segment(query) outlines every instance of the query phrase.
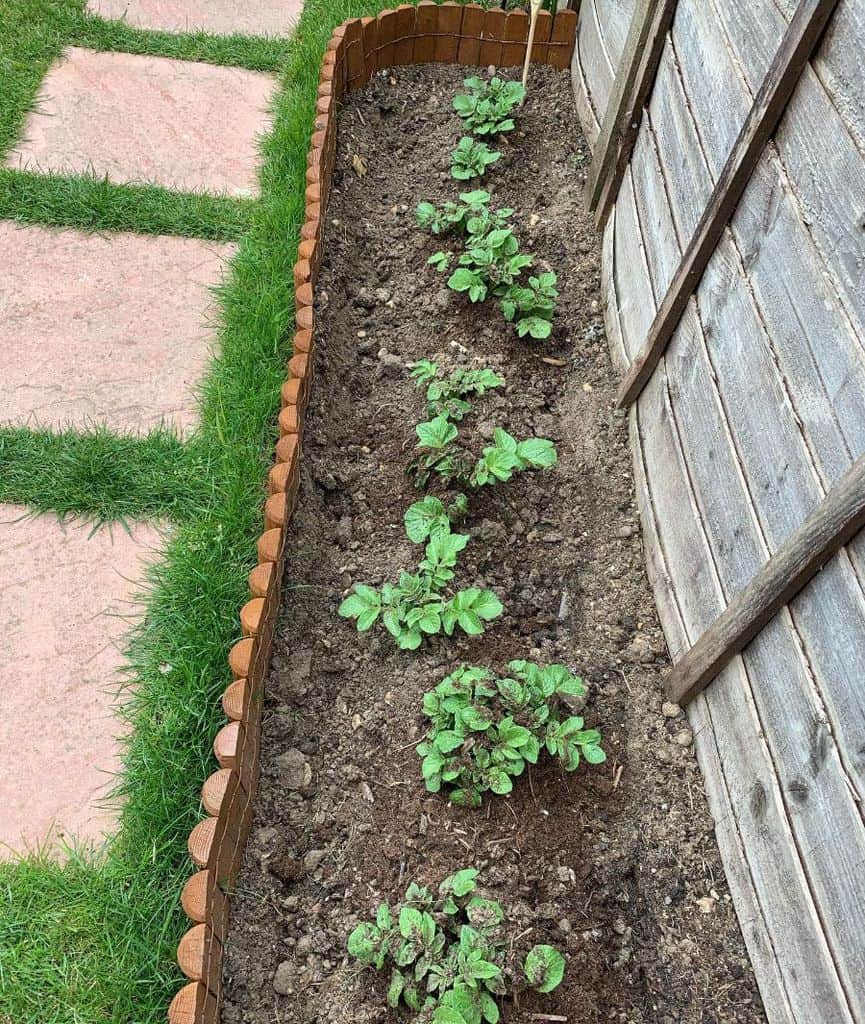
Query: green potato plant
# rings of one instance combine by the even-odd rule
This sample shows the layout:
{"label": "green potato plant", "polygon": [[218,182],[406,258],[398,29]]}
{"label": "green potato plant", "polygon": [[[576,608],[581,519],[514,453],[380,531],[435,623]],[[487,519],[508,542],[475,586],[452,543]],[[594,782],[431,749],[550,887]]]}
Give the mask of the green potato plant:
{"label": "green potato plant", "polygon": [[450,585],[454,579],[458,553],[464,549],[470,538],[465,534],[452,533],[450,520],[442,504],[440,516],[419,510],[416,504],[406,512],[406,529],[410,539],[426,540],[425,556],[414,573],[402,572],[396,584],[386,583],[379,589],[363,584],[355,584],[352,592],[341,602],[338,612],[341,617],[355,619],[359,633],[368,630],[380,619],[401,650],[416,650],[426,636],[441,633],[452,636],[457,626],[468,635],[481,635],[484,631],[484,624],[502,614],[503,606],[493,591],[473,587],[453,592]]}
{"label": "green potato plant", "polygon": [[519,441],[502,428],[494,429],[493,444],[484,448],[480,458],[474,458],[469,451],[458,444],[459,430],[443,413],[430,421],[418,424],[415,429],[418,437],[417,449],[419,453],[411,462],[407,470],[419,489],[426,486],[434,473],[448,486],[454,484],[472,490],[510,480],[514,474],[531,468],[538,469],[552,468],[557,462],[557,454],[554,443],[549,439],[532,437]]}
{"label": "green potato plant", "polygon": [[512,208],[502,208],[498,210],[491,210],[489,206],[491,195],[486,190],[478,189],[470,192],[460,194],[458,204],[447,200],[440,208],[429,202],[420,202],[416,209],[416,218],[419,225],[434,235],[438,235],[454,231],[460,231],[471,236],[480,235],[505,225],[514,212]]}
{"label": "green potato plant", "polygon": [[520,252],[518,240],[509,224],[513,209],[490,210],[490,194],[482,189],[460,195],[460,203],[445,203],[440,209],[429,203],[419,203],[416,212],[418,224],[435,235],[452,234],[465,240],[462,253],[439,250],[426,261],[441,273],[449,271],[456,257],[456,264],[447,281],[449,289],[466,294],[472,304],[482,302],[491,297],[498,299],[503,316],[510,323],[514,323],[519,337],[529,336],[539,340],[550,336],[557,297],[556,274],[550,271],[529,277],[527,285],[522,279],[523,272],[534,265],[534,256]]}
{"label": "green potato plant", "polygon": [[[488,368],[472,369],[459,368],[448,377],[441,374],[436,363],[425,359],[412,364],[411,373],[419,387],[426,385],[427,415],[432,418],[416,425],[418,455],[410,463],[407,471],[419,488],[425,487],[433,474],[437,474],[447,486],[454,482],[474,491],[482,486],[510,480],[514,473],[531,468],[550,468],[558,462],[554,443],[547,439],[534,437],[518,441],[500,427],[494,431],[493,445],[484,448],[482,456],[477,458],[459,444],[459,430],[453,421],[461,422],[471,409],[470,398],[480,397],[490,390],[503,386],[504,380]],[[465,495],[459,494],[452,512],[464,515],[467,507]],[[456,521],[451,513],[450,522]]]}
{"label": "green potato plant", "polygon": [[374,921],[361,923],[348,935],[348,953],[362,964],[391,972],[386,1002],[393,1008],[407,1007],[421,1024],[498,1024],[501,1013],[498,999],[526,987],[548,994],[561,983],[566,964],[562,953],[550,945],[537,945],[526,955],[520,975],[513,965],[512,941],[501,904],[476,894],[478,870],[467,867],[442,880],[436,894],[412,881],[400,906],[379,905]]}
{"label": "green potato plant", "polygon": [[526,91],[520,82],[503,80],[497,77],[487,80],[473,76],[463,80],[468,93],[456,95],[453,102],[454,108],[462,119],[466,129],[476,136],[489,136],[503,134],[514,130],[515,124],[513,113],[525,98]]}
{"label": "green potato plant", "polygon": [[487,167],[497,162],[501,157],[501,153],[491,149],[486,143],[477,141],[470,136],[463,136],[452,153],[451,160],[451,174],[456,180],[464,181],[483,177]]}
{"label": "green potato plant", "polygon": [[487,668],[463,665],[424,695],[423,708],[432,725],[416,750],[422,759],[421,770],[428,791],[437,793],[446,785],[451,802],[479,808],[485,792],[503,795],[513,791],[513,779],[523,774],[526,766],[536,764],[543,749],[558,760],[566,771],[575,771],[583,760],[592,765],[606,761],[598,729],[585,729],[583,717],[568,714],[561,698],[568,696],[583,697],[587,691],[584,682],[562,665],[543,666],[520,660],[509,662],[510,677],[498,678]]}
{"label": "green potato plant", "polygon": [[430,419],[440,415],[446,415],[449,420],[460,421],[470,410],[470,398],[483,396],[487,391],[502,387],[505,383],[503,378],[489,368],[473,369],[459,368],[445,378],[441,375],[437,363],[426,360],[422,360],[411,364],[411,375],[415,380],[418,387],[426,385],[427,415]]}

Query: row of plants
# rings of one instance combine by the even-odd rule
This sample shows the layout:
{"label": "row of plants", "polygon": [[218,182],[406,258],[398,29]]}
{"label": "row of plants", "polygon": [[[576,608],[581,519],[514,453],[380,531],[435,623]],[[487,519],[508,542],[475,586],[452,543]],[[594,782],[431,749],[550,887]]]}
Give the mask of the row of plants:
{"label": "row of plants", "polygon": [[[477,403],[506,384],[491,367],[447,371],[428,359],[411,364],[411,376],[426,398],[414,431],[417,444],[405,471],[422,496],[405,510],[404,527],[409,541],[424,548],[418,563],[379,587],[357,582],[338,608],[363,634],[380,623],[401,650],[416,650],[431,636],[480,635],[504,610],[495,592],[476,585],[457,585],[460,556],[472,539],[459,528],[471,513],[475,494],[504,484],[525,471],[552,471],[559,459],[553,441],[540,437],[517,438],[502,427],[495,428],[491,444],[484,444],[472,427]],[[514,951],[516,937],[500,904],[476,892],[478,872],[470,866],[443,880],[436,894],[412,881],[398,906],[379,905],[374,920],[360,924],[348,939],[348,952],[362,964],[389,972],[388,1005],[412,1010],[420,1024],[498,1024],[501,998],[527,988],[548,994],[564,979],[565,963],[562,953],[550,945],[537,945],[521,960]],[[423,696],[423,712],[430,724],[416,751],[425,788],[462,807],[480,808],[485,797],[508,796],[518,780],[544,757],[555,759],[564,772],[605,761],[599,730],[589,728],[570,708],[587,694],[584,682],[567,667],[514,660],[503,677],[488,667],[462,664]],[[419,227],[451,240],[452,250],[435,252],[427,264],[449,274],[448,287],[474,304],[494,299],[519,336],[540,339],[550,336],[557,295],[555,273],[529,274],[536,257],[522,251],[513,227],[514,209],[494,206],[491,192],[478,188],[440,206],[422,201],[415,210]],[[451,154],[452,177],[459,182],[483,179],[503,155],[489,144],[513,130],[526,92],[518,82],[470,77],[452,103],[466,130]]]}
{"label": "row of plants", "polygon": [[[420,203],[415,212],[419,225],[433,234],[452,238],[457,248],[451,250],[438,250],[427,262],[443,273],[452,269],[447,284],[452,290],[466,294],[472,303],[482,302],[491,297],[497,299],[505,321],[514,324],[519,336],[543,339],[549,336],[558,292],[555,272],[524,275],[534,264],[534,256],[520,251],[520,243],[512,228],[513,208],[491,208],[491,193],[481,189],[459,194],[459,202],[449,201],[438,207],[429,202]],[[483,178],[487,170],[500,160],[502,152],[490,148],[481,138],[501,136],[515,130],[515,109],[525,100],[525,89],[520,83],[495,77],[488,81],[472,76],[464,81],[469,92],[455,97],[454,106],[470,135],[463,136],[452,154],[451,171],[453,178],[462,181]]]}

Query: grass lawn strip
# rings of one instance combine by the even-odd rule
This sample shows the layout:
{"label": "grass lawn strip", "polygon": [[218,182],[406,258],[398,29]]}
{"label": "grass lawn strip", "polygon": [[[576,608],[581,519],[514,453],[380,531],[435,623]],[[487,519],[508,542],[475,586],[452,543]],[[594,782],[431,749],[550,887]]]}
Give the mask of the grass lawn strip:
{"label": "grass lawn strip", "polygon": [[[181,515],[163,562],[149,573],[145,617],[129,646],[131,697],[122,707],[131,734],[116,794],[124,800],[118,835],[101,858],[80,852],[61,865],[39,855],[0,867],[0,1017],[21,1024],[87,1024],[98,1021],[147,1022],[161,1020],[180,978],[173,955],[186,923],[177,900],[189,868],[185,839],[196,819],[200,784],[213,767],[210,744],[222,721],[218,697],[229,680],[225,653],[238,634],[237,612],[246,596],[246,573],[254,563],[255,536],[260,532],[263,483],[275,433],[275,420],[293,316],[292,270],[304,207],[306,153],[314,113],[320,58],[333,26],[347,18],[377,13],[388,0],[308,0],[295,36],[286,44],[276,68],[283,85],[275,100],[273,132],[263,141],[262,197],[249,207],[249,227],[220,294],[220,352],[202,386],[200,431],[189,445],[196,455],[181,455],[165,437],[147,438],[128,450],[138,465],[126,469],[141,500],[137,513]],[[0,152],[13,142],[45,71],[65,44],[93,45],[102,31],[105,45],[137,45],[159,55],[238,63],[240,52],[265,52],[260,42],[199,36],[173,37],[119,27],[94,29],[79,0],[0,0],[4,32],[0,41]],[[98,519],[110,514],[133,516],[138,497],[120,500],[117,473],[91,462],[103,495],[61,498],[69,473],[63,462],[78,445],[83,464],[110,442],[97,436],[64,444],[36,434],[28,457],[27,442],[14,431],[3,438],[8,461],[0,464],[7,500],[33,499],[36,507],[84,511]],[[50,453],[54,463],[41,469],[41,482],[25,483],[27,463],[35,470],[40,454]],[[142,495],[148,476],[166,488],[162,499]],[[184,466],[198,473],[201,483],[182,480]]]}
{"label": "grass lawn strip", "polygon": [[61,516],[79,515],[98,523],[129,519],[166,518],[178,522],[195,517],[213,500],[213,484],[207,452],[195,436],[185,444],[171,430],[155,430],[143,437],[118,436],[102,426],[92,432],[35,430],[24,428],[0,428],[0,503],[26,505],[35,512],[54,512]]}
{"label": "grass lawn strip", "polygon": [[56,174],[44,174],[0,168],[0,218],[26,223],[75,228],[87,231],[127,231],[141,234],[176,235],[219,241],[236,241],[249,229],[255,200],[216,196],[203,193],[182,193],[154,185],[118,185],[105,179]]}

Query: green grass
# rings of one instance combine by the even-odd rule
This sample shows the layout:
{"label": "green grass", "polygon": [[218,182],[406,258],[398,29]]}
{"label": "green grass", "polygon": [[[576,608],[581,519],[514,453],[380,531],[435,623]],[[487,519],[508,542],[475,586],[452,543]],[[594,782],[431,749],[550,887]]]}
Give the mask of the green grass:
{"label": "green grass", "polygon": [[155,430],[145,437],[118,437],[103,427],[84,433],[73,430],[58,432],[20,428],[0,428],[0,503],[20,503],[37,512],[54,512],[61,516],[80,514],[96,523],[146,517],[186,520],[201,512],[212,501],[212,475],[206,451],[194,440],[184,445],[171,430]]}
{"label": "green grass", "polygon": [[24,172],[0,168],[0,218],[16,220],[20,222],[72,227],[92,231],[132,231],[149,234],[172,234],[232,242],[242,236],[249,227],[255,201],[188,193],[176,193],[158,186],[142,185],[115,185],[104,179]]}
{"label": "green grass", "polygon": [[[187,924],[178,905],[179,890],[191,870],[185,848],[187,833],[199,816],[198,797],[201,782],[215,767],[209,747],[221,721],[218,696],[229,680],[225,654],[238,633],[237,617],[261,522],[264,478],[274,436],[278,393],[289,348],[292,318],[292,269],[303,211],[305,156],[312,122],[320,57],[332,26],[349,17],[377,12],[387,0],[308,0],[303,18],[277,67],[283,84],[275,103],[274,131],[263,143],[262,199],[248,207],[248,229],[221,294],[220,351],[202,388],[200,429],[182,453],[165,434],[127,444],[128,467],[109,466],[112,442],[98,433],[81,440],[5,432],[1,472],[5,497],[59,510],[83,509],[94,517],[160,510],[179,519],[161,563],[149,575],[145,617],[130,643],[131,687],[124,707],[130,738],[117,795],[124,800],[117,837],[101,855],[78,854],[62,866],[38,857],[0,867],[0,1021],[18,1024],[140,1024],[163,1020],[168,1001],[183,980],[174,962],[175,945]],[[67,41],[84,42],[80,1],[65,0],[0,0],[0,153],[12,142],[46,67]],[[227,59],[247,44],[179,41],[114,28],[117,41],[164,52],[169,43],[185,55]],[[135,493],[127,503],[123,487]]]}

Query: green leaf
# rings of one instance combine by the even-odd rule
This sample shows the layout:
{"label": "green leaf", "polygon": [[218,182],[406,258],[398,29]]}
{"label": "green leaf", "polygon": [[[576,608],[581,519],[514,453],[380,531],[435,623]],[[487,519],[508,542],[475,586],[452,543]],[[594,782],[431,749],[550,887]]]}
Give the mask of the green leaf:
{"label": "green leaf", "polygon": [[532,338],[540,340],[549,337],[551,333],[551,322],[538,316],[530,316],[519,320],[517,324],[517,332],[520,337],[525,337],[528,333]]}
{"label": "green leaf", "polygon": [[380,904],[377,910],[376,917],[376,925],[382,932],[389,930],[393,925],[392,915],[390,909],[387,904]]}
{"label": "green leaf", "polygon": [[414,543],[424,543],[435,531],[449,532],[450,526],[450,521],[443,503],[438,497],[429,496],[411,505],[405,513],[404,522],[407,535]]}
{"label": "green leaf", "polygon": [[525,973],[530,985],[541,993],[548,993],[554,990],[561,982],[564,976],[565,962],[563,955],[553,947],[548,945],[537,945],[529,953],[526,958],[524,967]]}
{"label": "green leaf", "polygon": [[387,995],[387,1001],[389,1006],[396,1008],[405,987],[406,980],[403,974],[398,970],[394,970],[391,980]]}
{"label": "green leaf", "polygon": [[422,777],[426,780],[439,773],[446,763],[445,759],[438,751],[432,751],[423,758],[421,768]]}
{"label": "green leaf", "polygon": [[437,449],[441,449],[455,440],[458,435],[457,428],[444,416],[440,415],[428,422],[418,424],[415,429],[421,446]]}
{"label": "green leaf", "polygon": [[439,892],[443,895],[451,893],[459,898],[467,895],[475,889],[478,870],[473,868],[466,868],[458,871],[443,880],[439,887]]}
{"label": "green leaf", "polygon": [[501,768],[491,768],[488,773],[489,787],[494,794],[503,795],[510,793],[513,788],[513,782],[509,775]]}
{"label": "green leaf", "polygon": [[421,387],[434,379],[438,372],[438,364],[432,361],[426,360],[420,360],[410,364],[411,377],[415,379],[417,386]]}
{"label": "green leaf", "polygon": [[433,1020],[434,1024],[469,1024],[455,1007],[440,1005],[436,1007],[433,1016]]}
{"label": "green leaf", "polygon": [[355,584],[353,593],[344,599],[338,610],[338,614],[343,617],[357,619],[357,627],[359,631],[364,631],[369,629],[379,616],[381,609],[381,594],[373,588],[360,584]]}
{"label": "green leaf", "polygon": [[420,935],[422,920],[422,915],[420,911],[412,907],[405,906],[400,910],[399,921],[399,929],[402,936],[407,939],[413,939]]}
{"label": "green leaf", "polygon": [[465,740],[464,736],[452,730],[439,730],[432,741],[436,750],[443,754],[449,753],[461,747]]}
{"label": "green leaf", "polygon": [[557,464],[557,453],[554,443],[548,439],[533,437],[520,442],[515,448],[517,456],[527,464],[537,468],[548,468]]}
{"label": "green leaf", "polygon": [[403,650],[415,650],[422,644],[423,636],[419,630],[407,630],[400,633],[397,639],[398,647]]}
{"label": "green leaf", "polygon": [[503,610],[503,606],[496,595],[491,591],[487,590],[481,590],[478,596],[472,603],[472,609],[477,616],[485,621],[489,621],[500,616]]}
{"label": "green leaf", "polygon": [[589,745],[583,748],[583,755],[586,761],[592,764],[600,764],[606,762],[606,754],[599,746],[593,745]]}
{"label": "green leaf", "polygon": [[350,933],[347,944],[348,953],[363,963],[369,964],[373,962],[381,937],[378,929],[368,921],[359,925]]}
{"label": "green leaf", "polygon": [[479,996],[482,1015],[487,1024],[498,1024],[500,1013],[498,1006],[492,996],[485,992],[481,992]]}
{"label": "green leaf", "polygon": [[480,930],[495,928],[504,918],[504,912],[501,906],[495,901],[475,896],[469,902],[466,907],[466,914],[471,925]]}
{"label": "green leaf", "polygon": [[472,966],[472,973],[475,978],[485,980],[497,977],[501,974],[501,969],[493,963],[484,960],[480,960]]}
{"label": "green leaf", "polygon": [[496,447],[513,454],[518,451],[518,442],[508,432],[500,428],[494,429],[494,440]]}

